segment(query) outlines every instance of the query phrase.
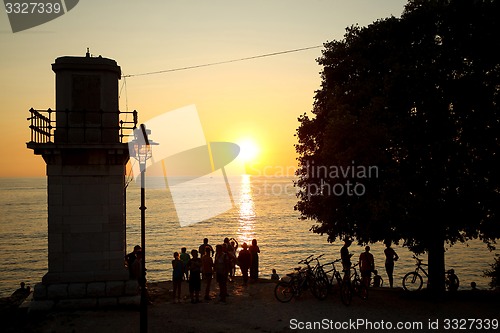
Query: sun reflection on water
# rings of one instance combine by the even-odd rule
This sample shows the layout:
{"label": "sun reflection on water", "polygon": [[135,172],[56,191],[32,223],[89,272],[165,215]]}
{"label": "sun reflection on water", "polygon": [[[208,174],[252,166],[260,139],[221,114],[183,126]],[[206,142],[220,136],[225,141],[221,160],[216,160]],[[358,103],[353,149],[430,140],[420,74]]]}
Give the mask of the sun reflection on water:
{"label": "sun reflection on water", "polygon": [[244,242],[250,244],[252,239],[255,238],[255,232],[254,228],[255,218],[255,211],[254,202],[252,194],[251,178],[250,175],[242,175],[238,196],[239,217],[238,238],[241,242],[240,245]]}

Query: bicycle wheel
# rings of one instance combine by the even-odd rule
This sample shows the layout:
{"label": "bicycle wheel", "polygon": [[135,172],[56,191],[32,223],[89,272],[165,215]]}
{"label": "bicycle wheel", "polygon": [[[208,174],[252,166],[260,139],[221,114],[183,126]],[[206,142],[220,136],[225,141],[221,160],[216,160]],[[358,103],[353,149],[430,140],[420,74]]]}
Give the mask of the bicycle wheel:
{"label": "bicycle wheel", "polygon": [[341,300],[344,305],[348,306],[351,304],[352,298],[352,292],[351,288],[350,283],[343,283],[342,282],[340,296],[341,294]]}
{"label": "bicycle wheel", "polygon": [[315,280],[316,279],[326,279],[328,278],[327,275],[322,267],[319,267],[314,273]]}
{"label": "bicycle wheel", "polygon": [[410,292],[417,291],[421,289],[423,285],[423,280],[420,274],[419,274],[415,272],[410,272],[405,275],[402,282],[404,290]]}
{"label": "bicycle wheel", "polygon": [[316,285],[314,286],[315,288],[315,293],[317,294],[314,294],[318,299],[323,300],[328,296],[329,289],[330,289],[328,277],[322,267],[318,267],[313,276]]}
{"label": "bicycle wheel", "polygon": [[288,282],[280,281],[276,286],[274,292],[276,299],[281,302],[284,303],[291,301],[295,294],[295,289],[292,283]]}
{"label": "bicycle wheel", "polygon": [[327,280],[323,278],[316,278],[310,283],[312,283],[311,290],[312,293],[317,299],[322,300],[326,299],[328,295],[329,284],[328,280]]}
{"label": "bicycle wheel", "polygon": [[330,282],[329,288],[330,292],[337,291],[340,293],[341,289],[343,284],[342,279],[339,273],[337,271],[332,278]]}

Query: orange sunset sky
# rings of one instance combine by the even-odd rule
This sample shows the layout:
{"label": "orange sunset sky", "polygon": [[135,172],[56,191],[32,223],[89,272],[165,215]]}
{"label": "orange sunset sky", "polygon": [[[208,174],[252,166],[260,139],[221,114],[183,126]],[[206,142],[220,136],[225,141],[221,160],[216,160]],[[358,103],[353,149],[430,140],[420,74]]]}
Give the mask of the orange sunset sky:
{"label": "orange sunset sky", "polygon": [[[84,56],[88,46],[91,54],[116,60],[124,75],[137,74],[193,66],[321,45],[326,41],[343,38],[346,27],[356,23],[365,26],[380,18],[401,16],[406,0],[246,0],[180,1],[84,0],[64,15],[52,21],[22,32],[12,33],[6,11],[0,13],[0,96],[3,129],[0,133],[3,162],[0,166],[0,177],[45,176],[45,164],[40,156],[36,156],[25,146],[30,137],[28,118],[30,108],[42,109],[55,108],[55,75],[50,66],[59,56]],[[315,63],[323,48],[315,48],[298,52],[219,65],[152,75],[127,77],[120,80],[120,110],[125,111],[139,110],[139,122],[144,122],[160,114],[192,104],[196,105],[207,141],[228,141],[240,144],[248,160],[248,168],[252,173],[277,172],[296,167],[294,143],[298,116],[312,109],[314,91],[319,88],[321,67]]]}

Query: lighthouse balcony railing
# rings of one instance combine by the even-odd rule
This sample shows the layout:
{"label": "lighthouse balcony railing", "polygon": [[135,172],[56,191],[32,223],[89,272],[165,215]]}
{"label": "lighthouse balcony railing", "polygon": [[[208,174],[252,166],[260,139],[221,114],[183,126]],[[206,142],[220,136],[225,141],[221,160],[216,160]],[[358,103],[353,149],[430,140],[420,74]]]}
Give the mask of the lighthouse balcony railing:
{"label": "lighthouse balcony railing", "polygon": [[[110,136],[117,139],[120,143],[124,143],[124,137],[128,136],[137,126],[137,111],[118,111],[115,113],[105,112],[101,110],[97,111],[86,111],[54,110],[50,109],[44,110],[36,110],[31,107],[29,119],[31,134],[30,143],[35,143],[39,144],[48,143],[70,143],[75,141],[75,136],[78,143],[109,143]],[[114,122],[118,125],[113,126]],[[129,119],[131,114],[132,119]]]}

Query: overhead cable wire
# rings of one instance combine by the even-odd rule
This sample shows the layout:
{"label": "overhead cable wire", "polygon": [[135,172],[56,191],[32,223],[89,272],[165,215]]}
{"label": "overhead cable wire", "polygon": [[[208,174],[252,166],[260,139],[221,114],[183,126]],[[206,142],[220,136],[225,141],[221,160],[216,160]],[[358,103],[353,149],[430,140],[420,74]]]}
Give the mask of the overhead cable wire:
{"label": "overhead cable wire", "polygon": [[125,104],[126,110],[124,111],[128,112],[128,95],[126,82],[126,78],[125,76],[121,76],[123,77],[123,83],[121,88],[120,89],[118,97],[119,99],[121,98],[123,89],[125,88]]}
{"label": "overhead cable wire", "polygon": [[267,57],[279,55],[284,54],[298,52],[317,48],[324,47],[321,45],[315,46],[296,49],[276,52],[259,55],[241,58],[223,61],[190,66],[163,70],[143,73],[123,75],[124,78],[129,77],[134,77],[151,75],[160,74],[178,71],[193,69],[218,65],[249,60]]}

